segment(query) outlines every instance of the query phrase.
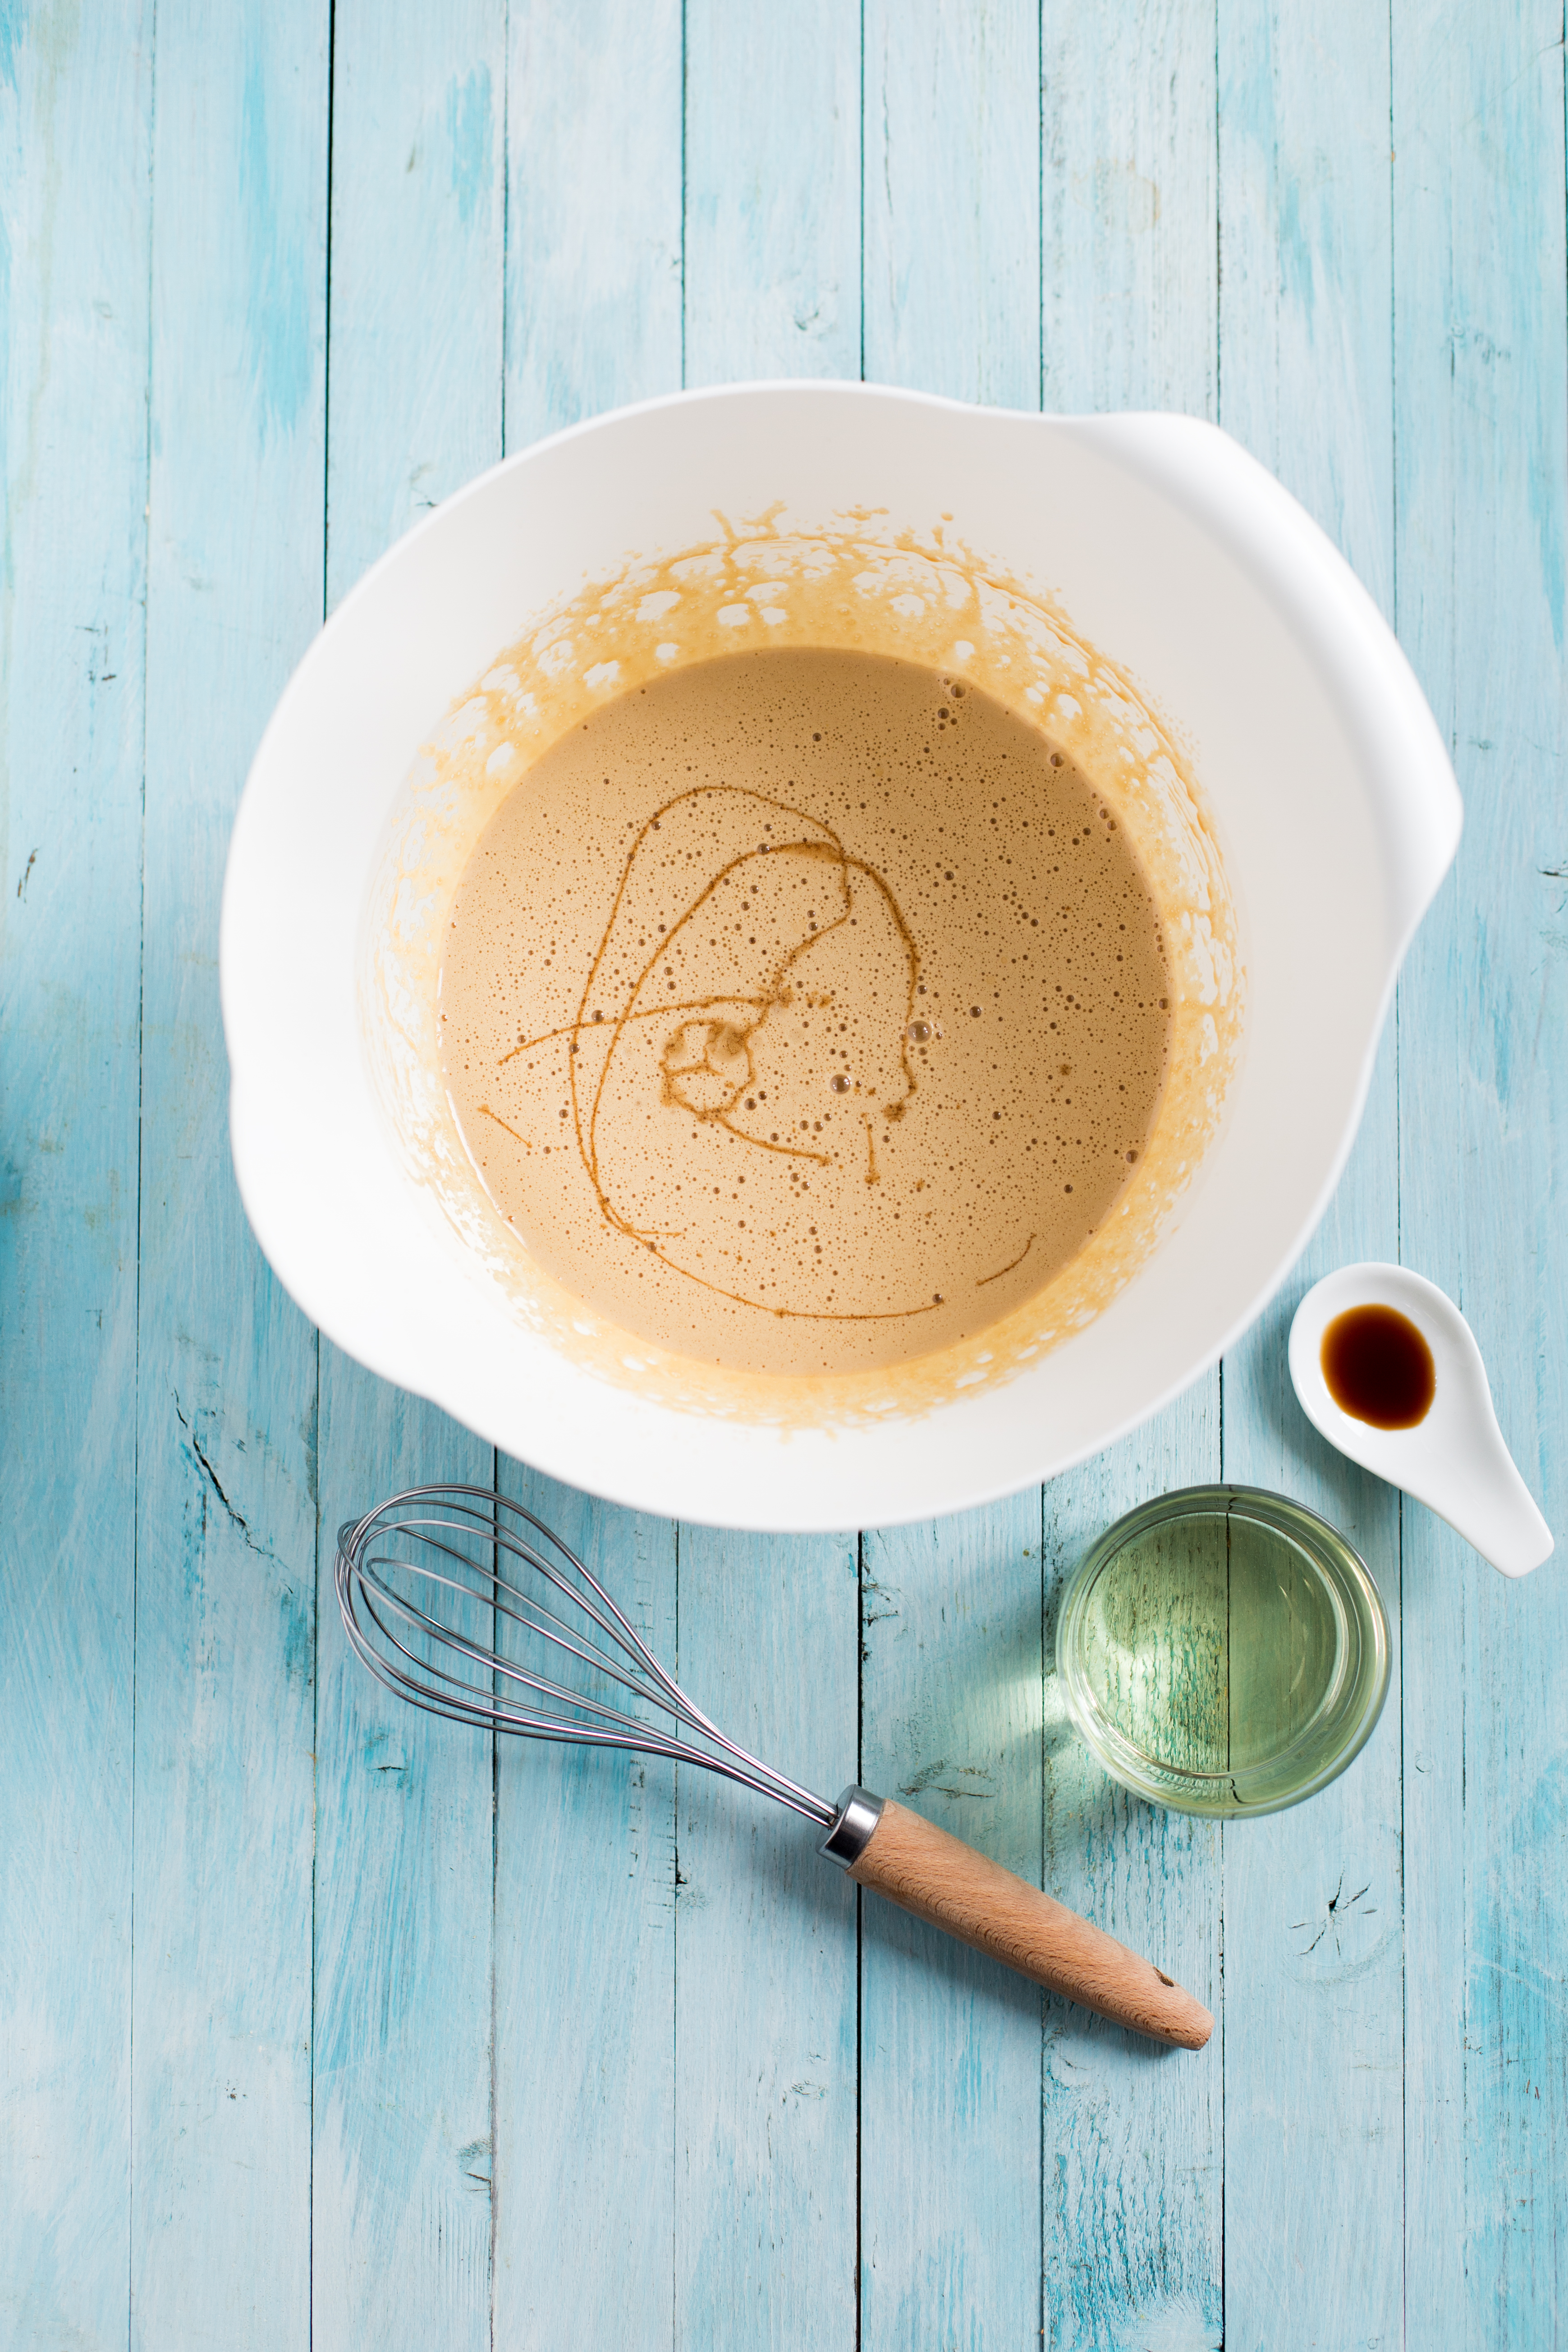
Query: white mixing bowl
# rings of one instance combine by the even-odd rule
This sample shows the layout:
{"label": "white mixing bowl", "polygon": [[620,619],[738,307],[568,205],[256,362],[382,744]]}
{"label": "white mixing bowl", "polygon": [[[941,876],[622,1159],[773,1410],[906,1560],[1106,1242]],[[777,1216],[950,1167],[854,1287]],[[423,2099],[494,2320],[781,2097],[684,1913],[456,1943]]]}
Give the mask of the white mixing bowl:
{"label": "white mixing bowl", "polygon": [[[1144,1418],[1207,1368],[1267,1304],[1322,1213],[1352,1145],[1399,961],[1455,853],[1462,812],[1446,751],[1409,667],[1372,601],[1310,517],[1225,434],[1163,414],[1078,419],[994,412],[879,387],[786,383],[693,393],[615,413],[543,442],[471,484],[392,549],[327,625],[289,683],[257,755],[233,833],[223,912],[222,976],[236,1171],[257,1236],[290,1294],[335,1341],[379,1373],[430,1398],[503,1449],[580,1487],[668,1515],[738,1527],[808,1531],[927,1517],[1010,1492],[1078,1463]],[[1040,583],[1079,633],[1129,674],[1189,757],[1235,900],[1246,985],[1245,1047],[1217,1136],[1157,1246],[1102,1312],[1007,1377],[877,1417],[689,1410],[600,1370],[528,1319],[433,1204],[400,1151],[366,1047],[361,930],[410,766],[456,700],[531,619],[627,560],[710,539],[714,515],[757,516],[781,501],[793,524],[870,509],[924,530],[937,516],[1007,578]]]}

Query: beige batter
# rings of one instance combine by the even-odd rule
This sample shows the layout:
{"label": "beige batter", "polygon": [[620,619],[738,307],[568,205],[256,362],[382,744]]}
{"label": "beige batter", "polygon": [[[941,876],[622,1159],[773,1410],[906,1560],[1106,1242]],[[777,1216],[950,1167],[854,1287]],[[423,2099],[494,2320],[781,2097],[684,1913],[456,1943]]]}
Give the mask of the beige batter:
{"label": "beige batter", "polygon": [[559,1282],[632,1333],[731,1369],[797,1373],[889,1365],[951,1345],[1015,1307],[1058,1271],[1105,1216],[1142,1149],[1157,1108],[1169,1049],[1171,990],[1161,926],[1133,850],[1092,784],[1043,734],[974,686],[883,655],[789,647],[693,664],[607,703],[533,763],[487,827],[460,880],[443,961],[439,1015],[447,1083],[463,1135],[498,1209]]}

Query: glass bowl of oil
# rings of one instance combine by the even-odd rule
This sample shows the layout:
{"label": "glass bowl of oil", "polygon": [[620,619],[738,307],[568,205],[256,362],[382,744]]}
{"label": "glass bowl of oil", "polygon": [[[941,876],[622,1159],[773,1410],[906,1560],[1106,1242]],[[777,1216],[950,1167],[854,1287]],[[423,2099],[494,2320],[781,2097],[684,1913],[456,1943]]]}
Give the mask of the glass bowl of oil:
{"label": "glass bowl of oil", "polygon": [[1068,1710],[1079,1735],[1110,1774],[1141,1798],[1190,1813],[1233,1818],[1276,1811],[1318,1791],[1348,1766],[1373,1729],[1387,1690],[1391,1653],[1388,1620],[1373,1579],[1352,1546],[1321,1517],[1279,1494],[1215,1485],[1167,1494],[1123,1517],[1094,1544],[1067,1591],[1058,1620],[1057,1656]]}

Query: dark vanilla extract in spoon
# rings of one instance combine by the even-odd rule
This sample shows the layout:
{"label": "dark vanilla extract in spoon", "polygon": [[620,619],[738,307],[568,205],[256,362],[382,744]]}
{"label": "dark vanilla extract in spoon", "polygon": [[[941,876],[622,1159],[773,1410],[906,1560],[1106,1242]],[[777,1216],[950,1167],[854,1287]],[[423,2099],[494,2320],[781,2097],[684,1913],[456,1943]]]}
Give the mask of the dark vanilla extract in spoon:
{"label": "dark vanilla extract in spoon", "polygon": [[1329,1323],[1321,1341],[1321,1361],[1325,1381],[1335,1402],[1349,1415],[1382,1430],[1402,1430],[1416,1426],[1425,1419],[1435,1396],[1436,1374],[1431,1349],[1415,1323],[1390,1306],[1371,1304],[1346,1310]]}

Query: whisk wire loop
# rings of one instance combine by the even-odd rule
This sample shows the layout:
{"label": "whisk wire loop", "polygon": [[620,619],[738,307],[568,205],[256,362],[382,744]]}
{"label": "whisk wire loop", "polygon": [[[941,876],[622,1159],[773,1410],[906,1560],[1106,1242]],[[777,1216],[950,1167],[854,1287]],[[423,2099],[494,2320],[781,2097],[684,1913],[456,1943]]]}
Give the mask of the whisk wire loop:
{"label": "whisk wire loop", "polygon": [[[647,1685],[621,1670],[594,1644],[576,1641],[555,1613],[532,1601],[498,1574],[491,1579],[497,1594],[505,1591],[522,1602],[522,1610],[513,1609],[497,1598],[491,1602],[497,1613],[519,1624],[526,1632],[536,1632],[642,1697],[653,1697]],[[458,1580],[425,1567],[376,1555],[363,1562],[363,1580],[374,1585],[405,1621],[432,1630],[435,1622],[424,1612],[412,1608],[370,1572],[382,1568],[402,1568],[427,1583],[445,1587],[464,1598],[472,1598],[471,1589]],[[445,1629],[434,1628],[479,1664],[492,1663],[501,1671],[529,1680],[497,1653],[488,1652]],[[437,1522],[420,1522],[420,1530],[436,1548],[477,1567],[448,1546],[436,1542],[426,1530]]]}
{"label": "whisk wire loop", "polygon": [[[370,1561],[363,1580],[366,1612],[388,1643],[412,1664],[458,1689],[470,1693],[487,1703],[493,1694],[421,1658],[392,1633],[367,1597],[373,1590],[389,1610],[406,1623],[434,1633],[457,1654],[521,1685],[554,1696],[561,1687],[438,1626],[426,1612],[407,1606],[381,1578],[370,1575],[367,1570],[386,1563]],[[638,1721],[581,1694],[571,1694],[571,1703],[582,1711],[625,1727],[638,1727]]]}
{"label": "whisk wire loop", "polygon": [[[825,1827],[836,1820],[837,1807],[773,1769],[731,1739],[687,1696],[584,1563],[527,1507],[484,1487],[428,1485],[404,1491],[339,1530],[333,1576],[346,1633],[356,1655],[386,1688],[438,1717],[524,1737],[664,1756],[710,1770],[768,1796]],[[526,1641],[542,1642],[673,1723],[673,1729],[582,1688],[559,1682],[508,1652]],[[544,1598],[518,1580],[526,1572],[549,1589]],[[479,1670],[482,1682],[453,1670],[450,1659]],[[552,1600],[579,1613],[592,1632],[563,1614]]]}

